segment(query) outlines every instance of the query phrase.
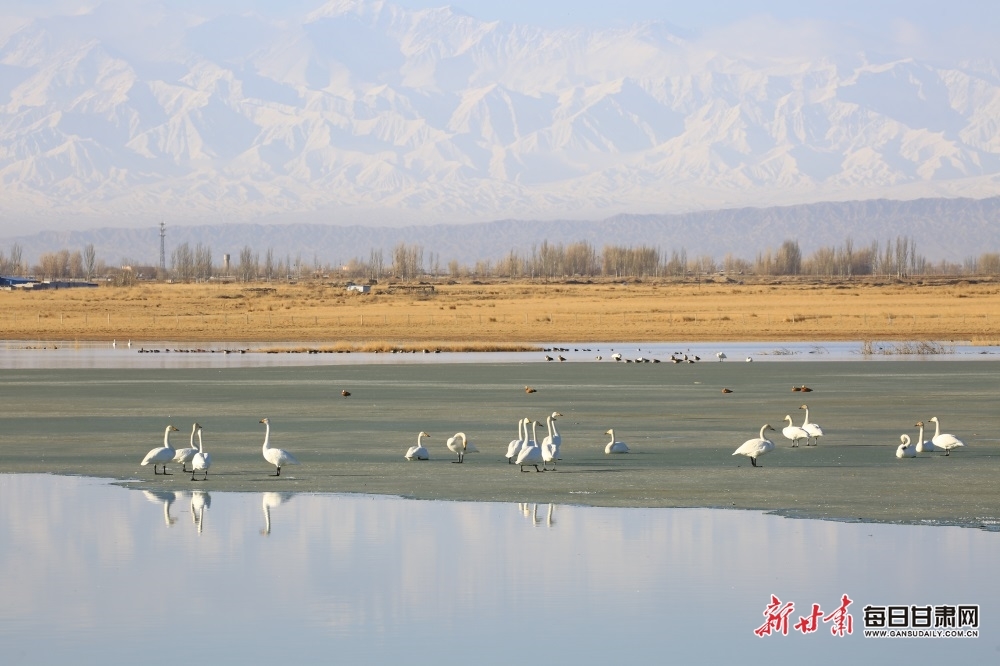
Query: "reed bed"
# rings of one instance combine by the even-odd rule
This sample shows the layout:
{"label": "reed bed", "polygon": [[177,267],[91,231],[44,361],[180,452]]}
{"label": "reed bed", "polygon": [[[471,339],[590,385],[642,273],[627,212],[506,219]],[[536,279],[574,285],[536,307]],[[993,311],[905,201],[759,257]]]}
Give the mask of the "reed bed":
{"label": "reed bed", "polygon": [[257,285],[223,284],[142,284],[130,287],[24,292],[0,292],[0,338],[11,340],[77,340],[302,342],[307,348],[360,349],[365,345],[386,351],[467,344],[498,346],[552,341],[579,342],[598,340],[744,340],[748,341],[829,340],[937,341],[944,343],[1000,339],[1000,283],[989,281],[860,283],[764,280],[755,282],[615,282],[586,284],[559,282],[492,283],[467,282],[418,285],[419,289],[402,289],[395,285],[376,285],[370,294],[349,293],[343,285],[324,283]]}

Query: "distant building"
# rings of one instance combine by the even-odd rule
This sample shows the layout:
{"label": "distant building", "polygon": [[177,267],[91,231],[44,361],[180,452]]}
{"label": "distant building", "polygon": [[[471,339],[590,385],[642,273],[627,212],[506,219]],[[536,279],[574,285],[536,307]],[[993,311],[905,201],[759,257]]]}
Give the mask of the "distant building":
{"label": "distant building", "polygon": [[9,288],[36,282],[36,280],[28,278],[5,276],[0,276],[0,288]]}
{"label": "distant building", "polygon": [[353,291],[365,294],[370,293],[371,289],[371,285],[363,285],[351,284],[347,286],[347,291]]}

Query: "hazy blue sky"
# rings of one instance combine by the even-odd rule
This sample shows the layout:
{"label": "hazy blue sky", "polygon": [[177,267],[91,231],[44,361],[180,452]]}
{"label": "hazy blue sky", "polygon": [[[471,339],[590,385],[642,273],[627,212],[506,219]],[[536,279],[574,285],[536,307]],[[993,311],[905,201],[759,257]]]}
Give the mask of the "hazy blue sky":
{"label": "hazy blue sky", "polygon": [[[662,20],[678,28],[677,32],[692,39],[713,39],[727,42],[735,35],[752,50],[754,44],[794,51],[808,45],[812,35],[822,35],[826,50],[832,47],[848,52],[859,49],[901,56],[954,60],[974,56],[1000,57],[1000,0],[843,0],[817,2],[805,0],[603,0],[599,2],[574,0],[387,0],[392,4],[415,8],[452,6],[483,20],[501,20],[550,27],[580,25],[591,27],[618,26],[649,20]],[[222,11],[288,15],[289,11],[310,11],[324,4],[322,0],[147,0],[148,4],[206,14]],[[25,16],[79,10],[108,0],[0,0],[0,14]],[[116,0],[132,7],[139,0]]]}

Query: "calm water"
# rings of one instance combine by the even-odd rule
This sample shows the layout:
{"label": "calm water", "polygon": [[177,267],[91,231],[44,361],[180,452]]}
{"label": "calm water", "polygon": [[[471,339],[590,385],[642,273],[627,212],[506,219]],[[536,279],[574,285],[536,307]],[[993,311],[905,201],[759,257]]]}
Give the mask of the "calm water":
{"label": "calm water", "polygon": [[539,348],[559,350],[550,352],[526,352],[430,353],[263,353],[261,349],[286,350],[323,347],[324,343],[197,343],[162,341],[135,342],[130,349],[120,340],[113,348],[110,342],[50,341],[2,341],[0,345],[0,369],[39,368],[197,368],[264,367],[299,365],[328,365],[444,363],[508,363],[545,362],[545,355],[555,358],[560,355],[569,362],[613,362],[612,355],[619,352],[626,359],[647,358],[667,362],[672,354],[698,356],[703,361],[716,362],[716,353],[723,352],[728,362],[763,361],[855,361],[1000,360],[1000,349],[994,347],[947,343],[937,345],[933,354],[899,353],[916,349],[903,343],[876,343],[873,354],[862,354],[862,342],[736,342],[714,343],[669,342],[653,343],[618,342],[576,343],[538,343]]}
{"label": "calm water", "polygon": [[[991,571],[1000,557],[1000,534],[972,529],[796,520],[750,512],[701,509],[608,509],[565,506],[416,501],[374,496],[323,494],[156,492],[121,488],[93,478],[0,474],[0,573],[4,579],[0,618],[0,639],[6,663],[411,663],[415,664],[678,663],[875,663],[994,663],[1000,653],[1000,583]],[[980,638],[863,638],[863,606],[868,605],[980,605]],[[795,604],[792,623],[818,603],[827,614],[849,595],[855,633],[833,638],[826,623],[815,634],[755,637],[771,594]]]}

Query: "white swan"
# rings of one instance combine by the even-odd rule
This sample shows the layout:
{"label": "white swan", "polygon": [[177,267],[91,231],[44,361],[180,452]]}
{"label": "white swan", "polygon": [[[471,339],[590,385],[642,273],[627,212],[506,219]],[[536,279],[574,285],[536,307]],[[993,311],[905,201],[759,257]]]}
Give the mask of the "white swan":
{"label": "white swan", "polygon": [[[532,438],[526,441],[516,460],[516,464],[520,466],[520,471],[525,472],[524,466],[533,466],[537,472],[544,471],[538,469],[538,464],[544,462],[541,451],[536,439],[536,428],[538,421],[530,421],[532,429]],[[527,422],[524,427],[527,431]]]}
{"label": "white swan", "polygon": [[753,467],[758,467],[756,460],[759,457],[774,450],[775,446],[773,442],[764,437],[765,430],[775,430],[769,424],[765,424],[760,428],[760,433],[758,438],[749,439],[740,446],[736,450],[732,455],[744,455],[750,458]]}
{"label": "white swan", "polygon": [[[814,440],[814,445],[818,443],[818,438],[824,435],[822,428],[817,424],[809,422],[809,410],[808,405],[802,404],[799,409],[805,410],[805,415],[803,425],[801,426],[809,435]],[[807,446],[809,445],[809,441],[807,439]]]}
{"label": "white swan", "polygon": [[716,353],[716,357],[717,357],[719,361],[723,361],[728,357],[725,353],[720,351]]}
{"label": "white swan", "polygon": [[935,434],[930,441],[939,449],[946,451],[946,455],[950,455],[950,450],[964,446],[964,442],[951,434],[945,433],[940,433],[940,426],[936,415],[928,420],[935,423]]}
{"label": "white swan", "polygon": [[[527,438],[526,426],[527,418],[518,420],[518,438],[510,442],[505,456],[508,460],[508,464],[513,464],[524,445]],[[522,437],[522,426],[525,430],[525,434]]]}
{"label": "white swan", "polygon": [[262,449],[265,460],[276,467],[276,472],[275,476],[280,476],[280,470],[282,466],[289,465],[297,465],[301,463],[290,453],[283,449],[270,447],[269,442],[269,433],[270,427],[268,418],[263,418],[258,422],[265,424],[266,428],[265,437]]}
{"label": "white swan", "polygon": [[408,449],[404,457],[408,460],[429,460],[429,451],[422,445],[421,438],[424,437],[430,437],[428,433],[421,431],[418,435],[417,444]]}
{"label": "white swan", "polygon": [[896,457],[901,459],[904,458],[915,458],[917,454],[916,445],[911,443],[910,437],[906,434],[902,434],[900,437],[901,444],[897,448],[896,453]]}
{"label": "white swan", "polygon": [[169,444],[169,436],[171,432],[179,431],[176,427],[169,425],[165,429],[163,446],[152,449],[147,453],[141,463],[142,467],[152,462],[154,466],[154,475],[159,474],[156,470],[157,465],[163,464],[163,475],[169,474],[166,469],[166,464],[172,461],[176,453],[174,448]]}
{"label": "white swan", "polygon": [[561,442],[561,436],[558,432],[555,424],[556,418],[563,415],[558,412],[553,412],[547,419],[548,434],[543,440],[541,444],[541,451],[543,458],[543,467],[550,462],[555,465],[559,457]]}
{"label": "white swan", "polygon": [[785,420],[787,421],[788,425],[781,430],[784,437],[792,441],[792,447],[798,447],[799,440],[806,439],[808,443],[809,434],[804,428],[792,425],[792,419],[790,415],[786,415]]}
{"label": "white swan", "polygon": [[916,451],[919,453],[932,452],[939,452],[944,450],[935,445],[932,441],[923,439],[924,435],[924,424],[922,421],[918,421],[915,426],[919,427],[919,432],[916,447]]}
{"label": "white swan", "polygon": [[611,435],[611,441],[606,446],[604,450],[605,454],[620,454],[629,453],[629,446],[623,441],[619,441],[615,439],[614,429],[609,429],[605,434]]}
{"label": "white swan", "polygon": [[198,451],[192,459],[192,481],[194,481],[196,472],[204,472],[203,480],[207,480],[208,472],[211,465],[211,454],[204,452],[202,438],[202,430],[201,426],[196,424],[199,443]]}
{"label": "white swan", "polygon": [[194,440],[197,430],[201,427],[198,423],[194,423],[192,429],[190,437],[190,443],[189,447],[177,450],[173,458],[173,463],[182,463],[182,472],[189,472],[186,467],[186,464],[191,462],[196,453],[200,450],[194,444]]}
{"label": "white swan", "polygon": [[451,461],[455,463],[460,463],[464,462],[464,456],[468,453],[478,453],[479,451],[472,443],[468,442],[467,435],[463,432],[459,432],[446,440],[446,446],[454,453],[458,454],[458,461]]}

